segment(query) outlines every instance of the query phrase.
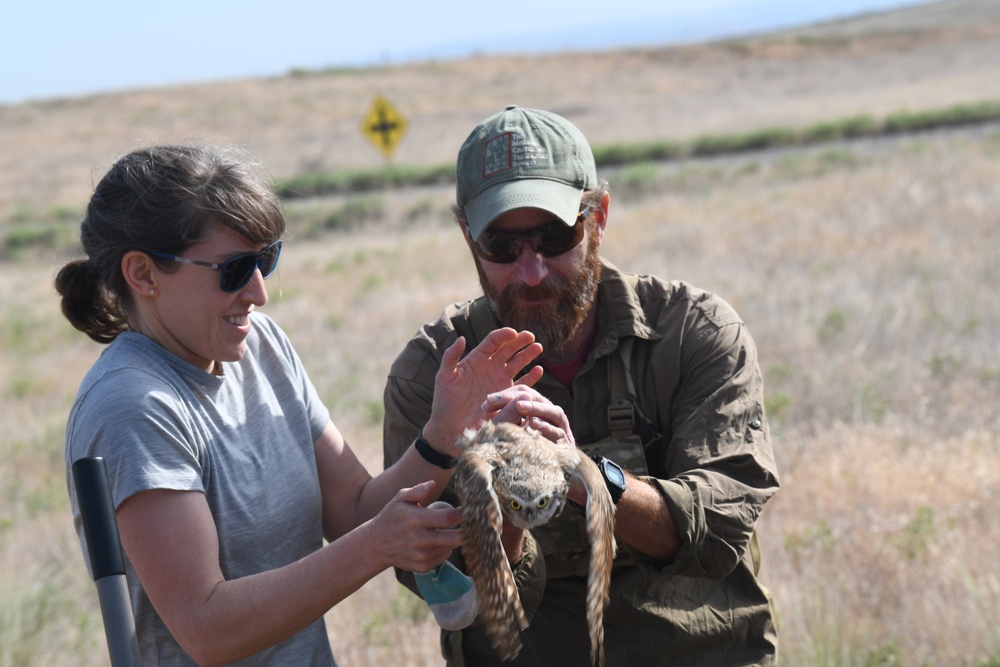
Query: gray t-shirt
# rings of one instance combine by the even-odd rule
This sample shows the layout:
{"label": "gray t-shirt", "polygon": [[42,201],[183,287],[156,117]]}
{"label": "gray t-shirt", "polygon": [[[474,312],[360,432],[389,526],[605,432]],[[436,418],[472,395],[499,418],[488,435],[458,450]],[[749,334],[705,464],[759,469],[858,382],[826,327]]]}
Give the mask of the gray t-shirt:
{"label": "gray t-shirt", "polygon": [[[74,520],[89,570],[89,562],[71,472],[72,462],[84,456],[104,457],[115,508],[132,495],[152,488],[204,492],[218,529],[221,570],[228,580],[285,566],[322,547],[321,500],[313,444],[328,422],[330,416],[286,336],[269,317],[253,312],[247,352],[239,362],[223,363],[223,375],[217,376],[196,368],[140,333],[123,332],[105,350],[83,380],[68,420],[66,439],[67,482]],[[153,608],[129,562],[125,564],[143,665],[193,665]],[[306,629],[283,642],[236,664],[243,665],[335,665],[322,617]]]}

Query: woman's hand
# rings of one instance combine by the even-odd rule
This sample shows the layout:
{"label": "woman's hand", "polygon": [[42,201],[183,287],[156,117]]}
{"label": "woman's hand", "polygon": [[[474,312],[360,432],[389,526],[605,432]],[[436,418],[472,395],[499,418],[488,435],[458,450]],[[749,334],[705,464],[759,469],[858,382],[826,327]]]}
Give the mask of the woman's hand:
{"label": "woman's hand", "polygon": [[374,538],[373,553],[378,553],[384,560],[384,567],[394,567],[413,572],[427,572],[447,559],[455,548],[462,545],[461,510],[456,508],[430,509],[426,507],[434,496],[434,482],[426,482],[410,488],[403,489],[369,522]]}
{"label": "woman's hand", "polygon": [[502,328],[492,332],[463,359],[466,342],[461,337],[444,352],[441,365],[436,375],[431,414],[423,430],[424,437],[434,448],[446,453],[457,454],[454,441],[468,428],[478,428],[490,415],[483,410],[483,399],[489,394],[519,386],[531,387],[542,377],[543,369],[536,365],[515,383],[515,379],[542,351],[541,344],[534,342],[534,335],[526,331],[518,332],[509,328]]}

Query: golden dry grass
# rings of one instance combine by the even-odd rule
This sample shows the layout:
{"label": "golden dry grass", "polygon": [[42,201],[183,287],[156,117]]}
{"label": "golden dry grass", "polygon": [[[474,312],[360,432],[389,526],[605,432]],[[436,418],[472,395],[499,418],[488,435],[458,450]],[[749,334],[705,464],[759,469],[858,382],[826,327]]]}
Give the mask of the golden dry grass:
{"label": "golden dry grass", "polygon": [[[730,299],[748,323],[760,348],[782,488],[761,519],[762,577],[776,597],[785,665],[983,665],[1000,659],[1000,564],[993,553],[1000,543],[1000,408],[1000,297],[1000,129],[995,127],[763,155],[630,168],[608,173],[614,202],[605,255],[623,269],[688,280]],[[0,263],[0,422],[6,426],[0,447],[0,666],[108,664],[94,587],[86,576],[69,519],[61,449],[66,414],[82,374],[101,350],[62,321],[50,280],[68,254],[43,251]],[[287,330],[339,425],[371,471],[381,468],[380,430],[382,381],[394,355],[419,324],[436,316],[445,303],[475,294],[475,273],[448,219],[449,187],[378,193],[385,214],[362,228],[312,237],[294,225],[265,309]],[[202,99],[160,91],[0,109],[3,119],[59,110],[45,131],[64,137],[65,148],[13,137],[41,162],[25,162],[37,179],[23,178],[0,155],[0,187],[17,207],[60,201],[81,205],[92,165],[102,168],[134,139],[223,134],[201,116],[217,104],[257,108],[240,100],[240,90],[272,90],[273,107],[313,110],[335,125],[331,109],[341,107],[339,135],[319,141],[299,115],[255,117],[232,139],[252,139],[276,174],[292,175],[312,158],[326,162],[355,129],[349,107],[391,79],[390,98],[413,100],[415,118],[428,118],[438,140],[410,136],[431,163],[447,161],[471,123],[505,102],[484,90],[483,64],[499,73],[487,82],[504,93],[515,90],[504,71],[517,57],[337,76],[356,82],[342,94],[319,90],[328,77],[236,83]],[[938,90],[941,103],[979,100],[991,91],[978,66],[933,68],[945,33],[889,49],[890,38],[830,44],[822,66],[836,68],[852,85],[828,85],[812,72],[830,72],[801,51],[797,68],[771,57],[730,58],[731,46],[660,52],[660,60],[685,61],[667,95],[654,76],[615,90],[620,109],[601,97],[597,83],[543,89],[549,80],[524,82],[524,96],[582,118],[601,144],[635,139],[656,129],[658,138],[760,124],[811,122],[851,113],[931,106],[924,92]],[[435,627],[426,610],[384,573],[327,615],[332,644],[342,665],[440,665]],[[723,93],[723,79],[739,88],[735,68],[782,77],[789,87],[747,107],[728,103],[752,97],[748,88]],[[148,107],[148,122],[90,124],[93,107],[124,102]],[[949,62],[1000,47],[980,22]],[[338,206],[339,201],[288,203],[291,221],[307,206]],[[654,99],[681,119],[676,129],[655,112]],[[344,163],[363,164],[364,150],[344,150]],[[62,160],[67,168],[43,177],[44,168]],[[880,60],[851,60],[849,53],[873,53]],[[643,54],[622,54],[631,67]],[[181,107],[158,107],[168,97]]]}

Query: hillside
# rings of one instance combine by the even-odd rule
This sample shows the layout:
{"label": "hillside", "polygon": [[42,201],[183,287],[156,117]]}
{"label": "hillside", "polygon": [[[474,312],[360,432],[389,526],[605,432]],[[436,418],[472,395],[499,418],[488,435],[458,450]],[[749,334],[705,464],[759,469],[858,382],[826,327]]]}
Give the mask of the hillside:
{"label": "hillside", "polygon": [[1000,4],[989,0],[953,0],[782,33],[690,46],[531,56],[512,55],[412,64],[384,68],[306,72],[279,78],[240,80],[0,106],[0,224],[17,211],[18,215],[82,206],[94,180],[114,158],[137,144],[202,139],[247,145],[279,179],[306,171],[351,167],[377,167],[384,162],[358,129],[375,95],[385,95],[409,121],[410,128],[394,156],[395,164],[448,164],[472,124],[509,103],[552,109],[575,121],[595,146],[746,131],[768,126],[797,126],[864,113],[877,117],[903,110],[921,110],[983,100],[1000,100]]}

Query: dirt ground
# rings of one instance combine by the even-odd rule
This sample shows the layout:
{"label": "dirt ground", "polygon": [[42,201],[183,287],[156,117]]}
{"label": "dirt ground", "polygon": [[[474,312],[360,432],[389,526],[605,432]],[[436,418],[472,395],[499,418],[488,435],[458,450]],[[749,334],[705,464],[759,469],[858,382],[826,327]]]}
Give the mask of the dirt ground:
{"label": "dirt ground", "polygon": [[1000,4],[992,0],[950,0],[797,30],[700,45],[532,56],[514,54],[366,69],[301,72],[278,78],[237,80],[0,106],[0,224],[58,208],[82,208],[95,180],[117,156],[142,143],[203,139],[246,146],[280,179],[309,170],[380,167],[385,160],[363,136],[359,128],[376,95],[386,96],[410,124],[392,160],[398,164],[446,164],[475,122],[511,103],[552,109],[572,119],[596,146],[748,131],[769,126],[802,126],[864,113],[877,118],[901,110],[915,111],[1000,98]]}

